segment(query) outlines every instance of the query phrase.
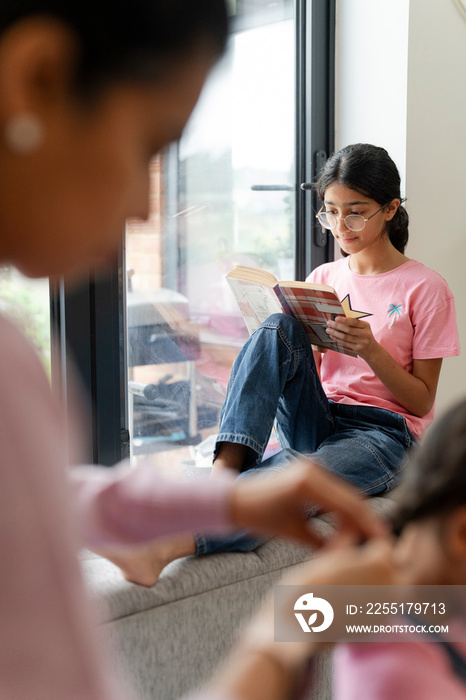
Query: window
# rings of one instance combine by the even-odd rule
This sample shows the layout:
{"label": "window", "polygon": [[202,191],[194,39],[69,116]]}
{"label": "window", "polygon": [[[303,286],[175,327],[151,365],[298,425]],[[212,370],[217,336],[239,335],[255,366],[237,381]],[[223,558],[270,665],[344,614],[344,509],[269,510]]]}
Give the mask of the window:
{"label": "window", "polygon": [[3,314],[9,316],[22,327],[27,336],[34,345],[49,377],[51,373],[50,317],[50,306],[49,285],[47,279],[30,279],[23,276],[12,266],[5,265],[0,267],[0,308]]}
{"label": "window", "polygon": [[[225,275],[235,263],[264,267],[283,277],[294,277],[294,195],[295,91],[294,68],[295,46],[293,3],[285,0],[280,3],[252,3],[240,13],[239,3],[235,3],[236,15],[227,53],[212,74],[181,141],[152,162],[151,216],[147,223],[128,222],[126,238],[130,428],[133,456],[198,442],[215,433],[233,359],[247,336],[245,325],[225,281]],[[188,463],[192,449],[179,451]]]}
{"label": "window", "polygon": [[281,278],[302,277],[331,255],[328,240],[313,223],[313,194],[300,186],[314,178],[320,161],[333,146],[333,56],[334,0],[231,0],[232,30],[227,53],[212,73],[182,139],[154,159],[151,165],[151,213],[148,222],[128,221],[119,268],[105,281],[96,281],[90,271],[88,282],[79,290],[72,291],[62,287],[59,326],[73,352],[93,401],[88,428],[93,437],[92,461],[110,465],[129,454],[135,459],[156,452],[160,463],[196,468],[216,431],[232,361],[248,335],[224,278],[235,263],[267,268]]}

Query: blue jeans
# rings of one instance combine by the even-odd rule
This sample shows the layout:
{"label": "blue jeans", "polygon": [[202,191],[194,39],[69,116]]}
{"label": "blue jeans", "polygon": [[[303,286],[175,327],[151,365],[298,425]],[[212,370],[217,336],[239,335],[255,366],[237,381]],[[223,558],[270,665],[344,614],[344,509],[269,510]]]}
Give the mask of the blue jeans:
{"label": "blue jeans", "polygon": [[[362,493],[373,495],[389,490],[396,484],[400,470],[408,449],[415,441],[403,417],[396,413],[371,406],[339,404],[328,400],[321,385],[308,338],[300,323],[290,316],[275,314],[268,318],[246,343],[236,359],[232,369],[226,397],[222,410],[215,454],[220,442],[238,443],[248,447],[245,471],[239,478],[271,468],[284,468],[294,453],[305,454],[351,483]],[[197,553],[220,551],[249,551],[262,541],[240,533],[232,537],[217,539],[197,537]],[[262,458],[274,424],[279,443],[284,451],[261,463]]]}

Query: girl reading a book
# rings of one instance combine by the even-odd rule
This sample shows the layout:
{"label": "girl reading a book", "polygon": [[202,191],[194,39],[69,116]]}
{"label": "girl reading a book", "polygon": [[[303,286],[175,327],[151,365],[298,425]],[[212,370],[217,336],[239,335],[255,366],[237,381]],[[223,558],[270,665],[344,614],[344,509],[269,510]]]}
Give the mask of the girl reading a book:
{"label": "girl reading a book", "polygon": [[459,354],[453,295],[442,277],[404,254],[408,239],[408,215],[402,204],[399,175],[395,164],[385,150],[365,143],[346,147],[328,158],[316,187],[323,204],[317,216],[321,225],[332,233],[344,257],[316,268],[307,280],[332,286],[351,311],[351,318],[339,317],[327,323],[327,334],[357,354],[357,358],[334,352],[312,351],[298,323],[285,315],[274,315],[246,342],[233,367],[217,440],[214,470],[232,466],[240,472],[259,464],[274,422],[281,446],[312,455],[315,460],[344,477],[366,494],[382,493],[395,485],[407,448],[419,439],[433,418],[436,390],[443,358]]}
{"label": "girl reading a book", "polygon": [[332,286],[351,312],[350,318],[340,316],[327,322],[327,334],[356,353],[357,357],[311,348],[299,324],[286,315],[274,315],[246,342],[233,367],[216,445],[214,471],[229,467],[241,472],[259,465],[273,424],[282,448],[312,455],[313,459],[342,476],[367,495],[381,493],[394,487],[408,447],[419,440],[432,418],[442,358],[457,355],[459,350],[453,295],[443,277],[404,254],[408,239],[408,215],[402,204],[399,172],[385,149],[367,144],[353,144],[330,156],[317,182],[317,192],[323,203],[317,216],[321,225],[333,235],[344,257],[316,268],[307,280]]}
{"label": "girl reading a book", "polygon": [[[362,493],[370,496],[391,490],[396,483],[408,448],[415,444],[433,419],[436,391],[443,358],[458,355],[459,347],[453,295],[442,276],[404,254],[408,239],[408,215],[402,203],[399,170],[385,149],[368,144],[354,144],[335,153],[326,161],[316,186],[323,203],[317,216],[321,225],[333,235],[344,257],[316,268],[307,280],[332,286],[351,312],[350,317],[339,316],[327,323],[327,333],[358,357],[312,348],[300,323],[286,314],[273,314],[255,331],[243,347],[233,364],[214,454],[213,476],[233,470],[240,475],[281,469],[295,452],[305,454],[351,483]],[[240,535],[226,539],[190,538],[157,552],[148,552],[146,565],[140,560],[127,570],[128,577],[137,582],[140,568],[152,570],[154,581],[163,566],[178,556],[224,551],[245,551],[256,548],[261,539]],[[262,462],[274,425],[282,452]]]}

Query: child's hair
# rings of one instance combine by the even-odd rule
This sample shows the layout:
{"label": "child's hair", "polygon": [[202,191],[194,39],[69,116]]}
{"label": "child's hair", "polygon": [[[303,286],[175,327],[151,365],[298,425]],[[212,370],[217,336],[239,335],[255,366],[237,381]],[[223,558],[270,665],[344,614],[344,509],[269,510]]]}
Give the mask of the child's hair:
{"label": "child's hair", "polygon": [[213,59],[223,54],[228,33],[228,19],[224,0],[132,0],[128,2],[109,0],[95,0],[91,3],[85,0],[3,0],[0,4],[0,36],[18,21],[34,17],[40,17],[57,19],[67,25],[76,38],[79,49],[75,75],[75,87],[77,92],[83,95],[95,95],[109,84],[125,80],[156,81],[166,76],[178,60],[188,57],[190,53],[204,46],[212,51]]}
{"label": "child's hair", "polygon": [[[331,155],[324,165],[317,182],[317,192],[320,199],[324,201],[325,191],[330,185],[337,183],[345,186],[375,200],[381,207],[396,198],[402,201],[400,189],[400,178],[397,167],[385,149],[369,144],[358,143],[350,145]],[[387,232],[391,242],[396,249],[404,253],[409,238],[408,227],[409,219],[405,208],[401,204],[395,215],[386,225]]]}
{"label": "child's hair", "polygon": [[397,494],[397,506],[393,521],[395,533],[399,533],[407,523],[435,516],[443,516],[460,506],[466,505],[466,400],[462,400],[443,415],[428,432],[420,445],[413,448],[408,458],[402,483]]}

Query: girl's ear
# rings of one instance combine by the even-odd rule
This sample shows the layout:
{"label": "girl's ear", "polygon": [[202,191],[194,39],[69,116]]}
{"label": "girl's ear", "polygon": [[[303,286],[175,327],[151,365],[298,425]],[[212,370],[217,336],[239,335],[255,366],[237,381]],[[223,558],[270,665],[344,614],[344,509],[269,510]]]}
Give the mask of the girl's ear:
{"label": "girl's ear", "polygon": [[466,505],[458,508],[447,518],[444,531],[445,539],[445,547],[450,558],[459,564],[462,563],[466,566]]}
{"label": "girl's ear", "polygon": [[387,205],[384,210],[385,218],[386,221],[390,221],[395,215],[401,203],[400,199],[395,198],[388,204]]}

